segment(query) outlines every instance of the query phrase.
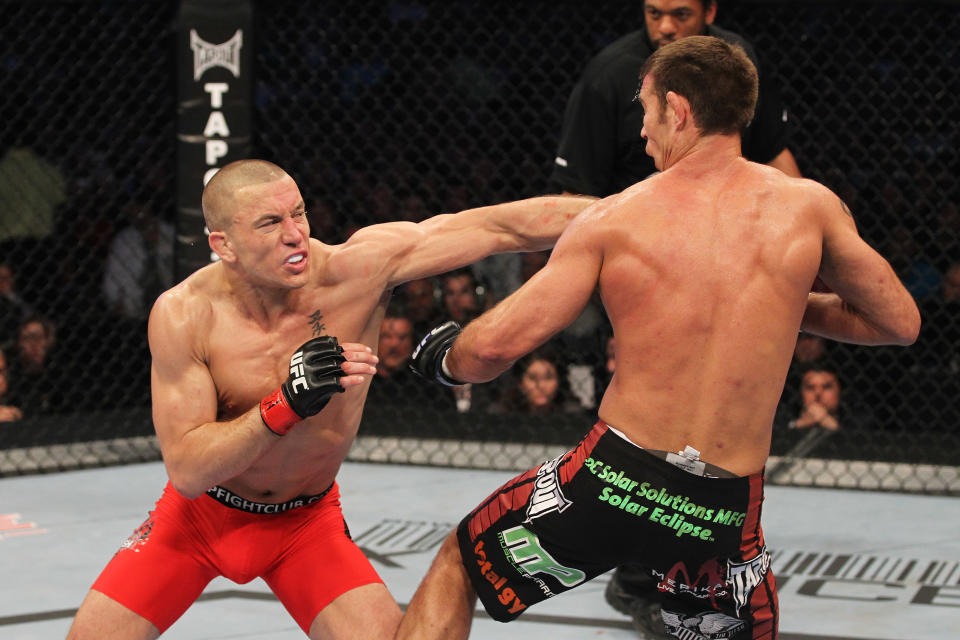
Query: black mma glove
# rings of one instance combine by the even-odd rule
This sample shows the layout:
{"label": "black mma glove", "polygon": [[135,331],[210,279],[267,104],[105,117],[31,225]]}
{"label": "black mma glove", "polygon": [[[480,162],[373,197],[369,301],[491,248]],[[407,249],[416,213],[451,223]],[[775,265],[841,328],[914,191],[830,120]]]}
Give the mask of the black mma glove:
{"label": "black mma glove", "polygon": [[412,353],[410,367],[413,372],[425,379],[435,381],[447,386],[458,386],[466,383],[453,379],[443,371],[442,363],[446,354],[461,331],[461,327],[455,321],[450,321],[434,328],[422,339]]}
{"label": "black mma glove", "polygon": [[298,422],[321,411],[334,393],[345,391],[338,379],[346,374],[339,366],[347,360],[342,355],[343,349],[332,336],[321,336],[304,343],[291,357],[288,378],[279,388],[261,400],[259,413],[268,429],[278,435],[284,435]]}

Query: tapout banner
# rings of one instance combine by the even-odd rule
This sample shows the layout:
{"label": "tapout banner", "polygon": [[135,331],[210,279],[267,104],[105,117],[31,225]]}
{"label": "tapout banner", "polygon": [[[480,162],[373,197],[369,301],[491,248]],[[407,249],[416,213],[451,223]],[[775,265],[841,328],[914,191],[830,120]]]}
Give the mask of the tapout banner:
{"label": "tapout banner", "polygon": [[251,145],[253,86],[253,0],[182,0],[180,4],[177,39],[178,115],[178,146],[176,265],[176,280],[180,281],[197,269],[217,259],[208,246],[201,206],[202,187],[222,167],[232,161],[249,157]]}

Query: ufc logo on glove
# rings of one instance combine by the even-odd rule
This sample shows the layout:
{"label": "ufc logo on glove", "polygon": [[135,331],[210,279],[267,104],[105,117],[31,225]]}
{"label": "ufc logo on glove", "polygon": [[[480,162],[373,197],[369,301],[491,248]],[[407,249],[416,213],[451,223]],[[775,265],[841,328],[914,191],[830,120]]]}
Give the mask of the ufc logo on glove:
{"label": "ufc logo on glove", "polygon": [[289,371],[291,378],[291,389],[294,393],[298,393],[298,388],[306,390],[308,385],[304,374],[303,359],[303,351],[301,350],[294,353],[291,358]]}

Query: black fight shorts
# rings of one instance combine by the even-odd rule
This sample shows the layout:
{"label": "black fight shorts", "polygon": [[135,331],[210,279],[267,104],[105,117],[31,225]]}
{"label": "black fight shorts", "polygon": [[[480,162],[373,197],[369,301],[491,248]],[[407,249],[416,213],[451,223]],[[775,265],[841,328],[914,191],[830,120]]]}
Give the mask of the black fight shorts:
{"label": "black fight shorts", "polygon": [[573,588],[621,564],[633,562],[649,569],[657,591],[650,595],[661,603],[664,628],[680,639],[771,639],[776,637],[777,598],[760,522],[763,487],[763,474],[742,477],[716,478],[693,475],[642,449],[598,422],[576,448],[512,479],[487,498],[458,525],[457,534],[462,559],[477,594],[491,618],[503,622],[513,620],[533,604]]}

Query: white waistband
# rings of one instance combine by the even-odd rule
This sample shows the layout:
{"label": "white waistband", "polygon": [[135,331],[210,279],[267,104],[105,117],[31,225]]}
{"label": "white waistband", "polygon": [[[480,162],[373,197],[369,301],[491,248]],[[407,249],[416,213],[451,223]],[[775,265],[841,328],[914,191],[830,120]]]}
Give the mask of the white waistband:
{"label": "white waistband", "polygon": [[640,449],[644,449],[645,448],[634,442],[625,434],[619,430],[606,423],[607,428],[612,432],[627,442]]}

